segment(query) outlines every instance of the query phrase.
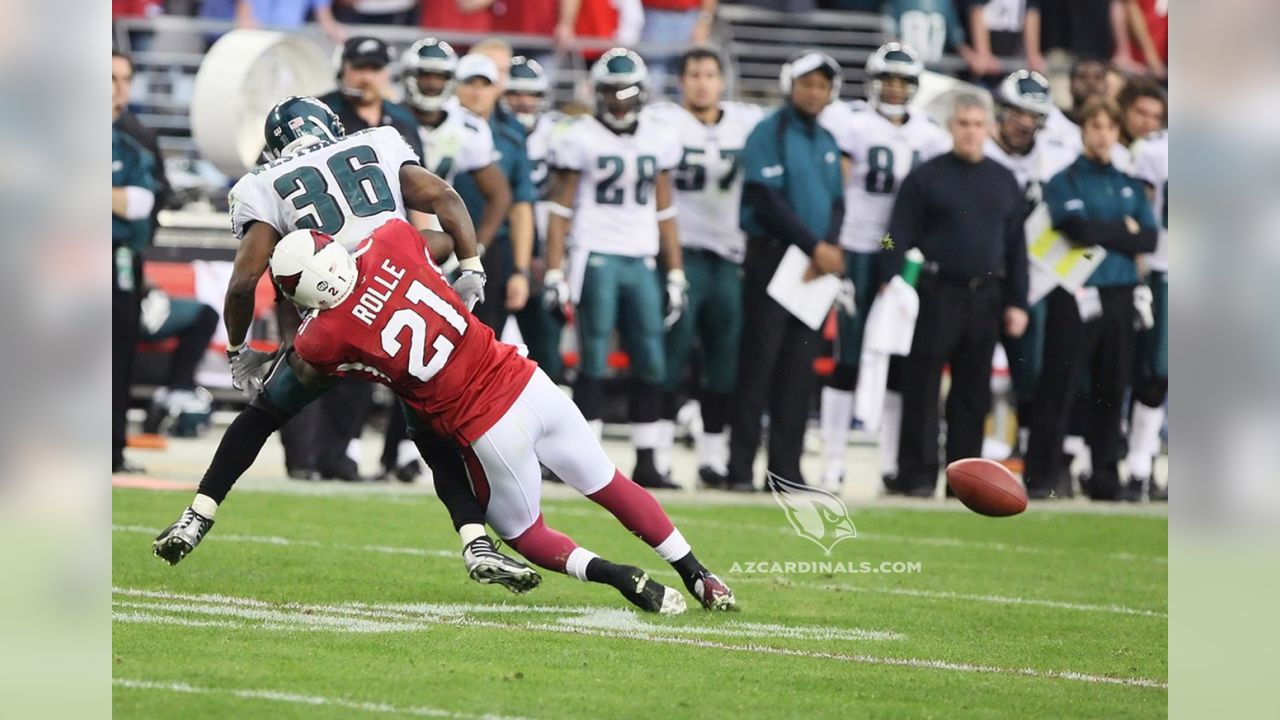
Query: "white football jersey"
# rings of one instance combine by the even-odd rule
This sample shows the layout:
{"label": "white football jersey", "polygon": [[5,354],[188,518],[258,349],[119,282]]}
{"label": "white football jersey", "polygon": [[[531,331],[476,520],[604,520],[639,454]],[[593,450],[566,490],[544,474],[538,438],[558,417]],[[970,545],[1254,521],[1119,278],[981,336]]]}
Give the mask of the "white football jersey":
{"label": "white football jersey", "polygon": [[1021,155],[1011,154],[1006,151],[992,138],[987,138],[984,147],[984,154],[1011,171],[1029,200],[1037,203],[1043,200],[1043,186],[1055,175],[1071,164],[1078,156],[1059,145],[1051,144],[1037,139],[1029,153]]}
{"label": "white football jersey", "polygon": [[682,148],[682,155],[673,179],[674,201],[677,208],[681,244],[686,247],[708,250],[734,262],[741,262],[745,254],[745,235],[740,229],[738,220],[743,184],[740,154],[749,134],[764,114],[760,107],[736,102],[722,102],[720,119],[714,124],[705,124],[681,106],[672,102],[660,102],[645,108],[643,114],[668,126],[677,136]]}
{"label": "white football jersey", "polygon": [[1147,266],[1151,269],[1168,273],[1168,218],[1167,199],[1169,172],[1169,150],[1168,131],[1164,130],[1150,135],[1136,143],[1133,150],[1134,162],[1132,175],[1152,186],[1154,190],[1153,211],[1159,227],[1158,244],[1155,252],[1146,256]]}
{"label": "white football jersey", "polygon": [[618,135],[592,117],[581,117],[553,133],[549,157],[551,167],[579,172],[579,181],[569,240],[569,246],[597,252],[637,257],[656,257],[659,247],[658,221],[656,217],[655,182],[661,172],[673,169],[679,164],[681,148],[678,138],[663,124],[642,116],[633,135]]}
{"label": "white football jersey", "polygon": [[491,129],[486,121],[458,104],[456,98],[452,98],[445,106],[446,116],[439,126],[433,128],[420,124],[419,133],[425,156],[423,166],[452,185],[458,174],[471,172],[492,164],[497,157]]}
{"label": "white football jersey", "polygon": [[334,142],[325,142],[259,166],[236,183],[229,194],[233,233],[241,240],[251,222],[265,222],[283,236],[297,229],[317,229],[330,235],[349,249],[354,249],[360,240],[391,218],[407,219],[399,177],[403,164],[420,162],[418,156],[394,127],[383,126],[360,131]]}
{"label": "white football jersey", "polygon": [[951,136],[923,113],[912,113],[903,125],[895,125],[864,102],[858,101],[851,103],[831,103],[819,117],[819,123],[833,135],[840,150],[851,159],[850,175],[845,179],[845,214],[840,236],[842,248],[862,253],[878,252],[887,229],[895,198],[901,183],[915,166],[951,149]]}
{"label": "white football jersey", "polygon": [[545,238],[549,219],[550,183],[549,151],[553,134],[556,130],[557,126],[567,121],[567,116],[557,111],[549,111],[541,114],[532,130],[526,138],[526,150],[531,166],[532,180],[537,198],[534,206],[537,237]]}
{"label": "white football jersey", "polygon": [[1045,125],[1037,135],[1037,141],[1056,146],[1074,157],[1079,155],[1083,150],[1081,134],[1081,128],[1071,120],[1059,109],[1055,107],[1046,117]]}

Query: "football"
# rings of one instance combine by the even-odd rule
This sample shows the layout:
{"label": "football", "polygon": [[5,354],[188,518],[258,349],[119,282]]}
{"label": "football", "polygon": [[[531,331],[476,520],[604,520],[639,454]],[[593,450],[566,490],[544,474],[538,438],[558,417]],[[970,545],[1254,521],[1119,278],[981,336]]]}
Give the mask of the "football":
{"label": "football", "polygon": [[999,517],[1019,514],[1026,509],[1028,498],[1022,482],[1010,471],[998,462],[981,458],[968,458],[953,462],[946,467],[946,477],[949,486],[961,502],[972,511],[986,516]]}

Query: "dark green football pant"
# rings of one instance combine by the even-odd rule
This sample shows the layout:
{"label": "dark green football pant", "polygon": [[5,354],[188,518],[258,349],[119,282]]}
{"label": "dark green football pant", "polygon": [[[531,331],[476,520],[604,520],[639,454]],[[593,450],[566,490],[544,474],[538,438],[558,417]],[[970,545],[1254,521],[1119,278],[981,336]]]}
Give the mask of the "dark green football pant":
{"label": "dark green football pant", "polygon": [[576,314],[580,340],[580,372],[586,378],[597,380],[605,377],[612,333],[616,328],[630,360],[632,377],[647,384],[659,385],[666,379],[663,342],[663,287],[653,258],[633,257],[595,253],[588,256],[583,287]]}
{"label": "dark green football pant", "polygon": [[743,321],[742,304],[742,267],[709,251],[685,248],[683,252],[683,266],[689,286],[687,305],[679,321],[667,332],[665,341],[666,379],[665,389],[672,394],[681,390],[687,365],[694,346],[695,335],[702,352],[702,375],[699,386],[710,393],[722,395],[732,393],[736,384],[738,356]]}

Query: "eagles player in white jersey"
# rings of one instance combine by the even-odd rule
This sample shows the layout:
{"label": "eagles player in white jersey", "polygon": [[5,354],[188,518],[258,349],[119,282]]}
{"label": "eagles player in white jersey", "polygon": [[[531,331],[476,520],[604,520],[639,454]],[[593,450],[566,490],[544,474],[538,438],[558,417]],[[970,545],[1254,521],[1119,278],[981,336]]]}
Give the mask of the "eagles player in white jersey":
{"label": "eagles player in white jersey", "polygon": [[[233,232],[240,241],[226,297],[224,313],[233,383],[253,400],[228,428],[189,508],[153,542],[154,554],[174,565],[195,549],[212,526],[217,508],[275,430],[324,391],[307,390],[295,377],[290,362],[274,362],[287,356],[291,347],[278,356],[253,349],[246,342],[257,288],[277,243],[292,231],[310,229],[329,235],[351,251],[377,227],[392,219],[407,219],[406,208],[434,215],[453,239],[463,272],[452,285],[466,304],[482,299],[485,279],[477,252],[474,229],[461,198],[445,181],[419,166],[417,157],[394,127],[378,127],[346,136],[341,122],[327,106],[312,97],[294,96],[281,101],[268,114],[264,131],[268,155],[275,158],[239,180],[230,193]],[[531,589],[539,582],[531,569],[496,552],[493,542],[484,533],[483,513],[467,486],[465,471],[455,446],[442,453],[431,452],[438,493],[447,506],[464,541],[464,558],[473,580],[501,583],[516,592]]]}
{"label": "eagles player in white jersey", "polygon": [[1138,501],[1145,495],[1151,500],[1168,501],[1167,488],[1160,488],[1152,481],[1154,460],[1159,451],[1161,430],[1164,423],[1168,383],[1169,294],[1168,287],[1168,210],[1169,148],[1168,130],[1161,130],[1136,143],[1132,175],[1147,184],[1159,227],[1157,251],[1142,258],[1142,265],[1147,272],[1146,286],[1149,290],[1150,326],[1139,334],[1136,356],[1138,363],[1133,386],[1134,399],[1130,424],[1127,463],[1130,478],[1126,496],[1128,500]]}
{"label": "eagles player in white jersey", "polygon": [[[548,155],[553,133],[558,125],[566,121],[566,115],[548,108],[549,80],[542,66],[535,60],[522,56],[515,56],[510,60],[508,78],[502,101],[507,110],[524,127],[526,134],[526,151],[532,167],[532,178],[537,198],[534,206],[535,234],[531,297],[541,297],[543,291],[541,279],[546,267],[546,246],[547,228],[550,211],[550,175]],[[516,315],[522,337],[529,351],[529,355],[553,380],[560,381],[563,376],[563,362],[559,347],[565,318],[542,302],[528,302]]]}
{"label": "eagles player in white jersey", "polygon": [[[950,135],[921,112],[912,113],[907,110],[925,67],[913,49],[894,41],[879,48],[867,59],[868,93],[866,102],[832,103],[819,115],[819,122],[831,132],[846,159],[845,212],[840,238],[845,257],[846,277],[853,283],[854,313],[842,308],[837,312],[836,366],[821,396],[821,424],[825,450],[823,485],[837,489],[843,480],[848,431],[854,415],[854,390],[857,380],[865,319],[879,288],[878,257],[900,183],[916,165],[951,149]],[[901,401],[897,392],[887,397],[881,452],[883,473],[890,476],[896,472],[897,419]]]}
{"label": "eagles player in white jersey", "polygon": [[512,203],[510,186],[495,162],[495,150],[491,130],[487,122],[461,107],[454,97],[458,56],[449,44],[432,37],[415,42],[405,53],[402,59],[406,105],[420,124],[419,132],[424,152],[423,166],[451,184],[459,173],[471,173],[485,202],[476,233],[481,246],[488,247],[504,221]]}
{"label": "eagles player in white jersey", "polygon": [[715,50],[701,46],[685,52],[677,62],[681,103],[663,102],[646,107],[641,114],[674,128],[682,145],[682,156],[674,178],[674,203],[679,212],[684,270],[689,281],[688,304],[679,321],[666,334],[666,376],[663,417],[659,424],[660,442],[656,458],[659,472],[668,474],[678,405],[695,340],[702,351],[702,377],[696,379],[704,430],[694,437],[699,475],[705,486],[726,487],[728,480],[728,440],[726,431],[732,394],[736,384],[738,356],[743,321],[741,264],[745,253],[745,236],[737,222],[743,182],[740,155],[746,139],[764,113],[758,106],[720,100],[725,88],[721,58]]}
{"label": "eagles player in white jersey", "polygon": [[[998,111],[994,135],[985,142],[984,154],[1010,170],[1026,196],[1028,217],[1042,202],[1042,186],[1077,158],[1079,151],[1046,140],[1046,125],[1057,109],[1052,100],[1048,81],[1039,73],[1023,69],[1010,74],[1002,81],[995,94]],[[1027,328],[1020,337],[1001,337],[1008,361],[1020,427],[1016,453],[1025,448],[1034,399],[1042,366],[1046,303],[1040,302],[1030,307]]]}
{"label": "eagles player in white jersey", "polygon": [[[669,173],[680,161],[680,144],[668,128],[640,113],[646,98],[647,70],[638,54],[618,47],[603,54],[590,71],[596,97],[595,116],[581,118],[553,137],[550,156],[554,175],[545,282],[549,303],[556,307],[573,300],[580,339],[581,361],[573,398],[598,433],[602,427],[606,362],[613,331],[618,330],[630,359],[632,384],[630,417],[638,461],[632,479],[647,487],[675,487],[654,465],[665,373],[663,333],[681,317],[687,289],[676,228]],[[658,274],[656,256],[661,255],[666,281]],[[573,277],[566,282],[565,267]]]}

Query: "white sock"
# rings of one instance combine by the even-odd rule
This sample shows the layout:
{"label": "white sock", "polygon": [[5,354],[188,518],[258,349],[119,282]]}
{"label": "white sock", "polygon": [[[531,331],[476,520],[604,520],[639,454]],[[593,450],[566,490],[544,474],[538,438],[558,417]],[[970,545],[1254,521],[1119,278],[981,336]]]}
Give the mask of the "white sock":
{"label": "white sock", "polygon": [[212,520],[215,516],[218,507],[218,503],[208,496],[198,493],[193,500],[190,507],[196,512],[201,515]]}
{"label": "white sock", "polygon": [[825,460],[823,473],[824,481],[833,482],[843,476],[847,449],[849,427],[853,417],[855,397],[853,392],[826,386],[821,391],[820,425],[824,446],[824,456]]}
{"label": "white sock", "polygon": [[675,421],[668,419],[661,419],[656,423],[657,427],[658,440],[655,448],[655,465],[658,471],[663,474],[669,474],[671,470],[675,431]]}
{"label": "white sock", "polygon": [[898,456],[900,441],[902,410],[902,393],[890,391],[885,396],[883,414],[879,434],[880,467],[882,476],[896,476],[898,471]]}
{"label": "white sock", "polygon": [[588,580],[586,573],[587,567],[590,561],[598,556],[594,553],[581,547],[576,547],[570,554],[566,561],[565,571],[567,574],[585,582]]}
{"label": "white sock", "polygon": [[670,563],[680,559],[691,552],[691,546],[683,537],[679,530],[675,529],[664,541],[654,548],[655,552],[664,560]]}
{"label": "white sock", "polygon": [[359,466],[361,457],[361,449],[360,438],[353,438],[348,444],[346,451],[347,458],[349,458]]}
{"label": "white sock", "polygon": [[588,425],[595,437],[597,441],[602,440],[603,434],[603,420],[601,419],[588,420]]}
{"label": "white sock", "polygon": [[645,423],[631,423],[631,429],[633,446],[637,449],[651,449],[655,448],[659,445],[660,437],[659,422],[647,422]]}
{"label": "white sock", "polygon": [[728,434],[724,431],[717,433],[701,433],[697,438],[696,447],[698,467],[708,467],[719,474],[727,474],[727,464],[729,452],[728,445]]}
{"label": "white sock", "polygon": [[473,541],[478,538],[485,536],[486,533],[484,525],[474,523],[465,524],[457,530],[464,548]]}
{"label": "white sock", "polygon": [[402,440],[397,444],[396,461],[396,466],[401,467],[420,459],[420,455],[416,446],[412,440]]}
{"label": "white sock", "polygon": [[1164,406],[1152,408],[1140,402],[1135,402],[1132,410],[1127,461],[1130,478],[1148,478],[1152,477],[1154,456],[1159,452],[1160,432],[1164,423],[1165,411]]}

